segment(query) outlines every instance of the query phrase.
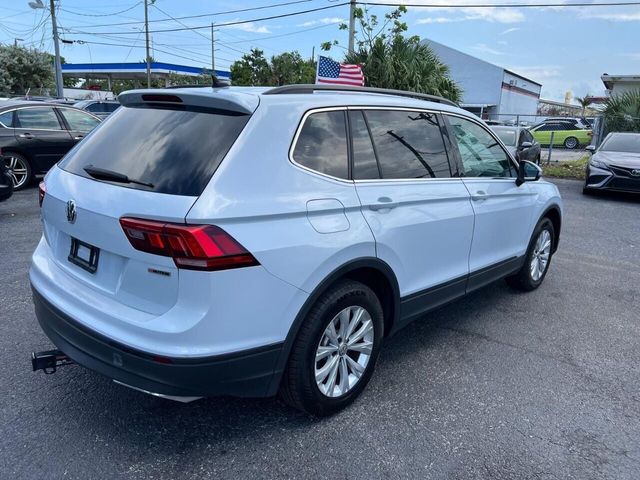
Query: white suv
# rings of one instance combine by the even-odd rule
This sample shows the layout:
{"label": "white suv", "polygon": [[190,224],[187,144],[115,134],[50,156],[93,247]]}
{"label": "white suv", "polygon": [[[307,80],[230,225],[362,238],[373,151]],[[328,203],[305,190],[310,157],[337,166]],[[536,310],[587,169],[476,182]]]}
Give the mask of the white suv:
{"label": "white suv", "polygon": [[423,314],[503,277],[519,289],[534,290],[543,280],[558,244],[561,221],[561,200],[556,186],[539,179],[540,169],[529,162],[516,163],[499,139],[477,117],[438,97],[396,91],[308,85],[267,88],[201,88],[130,91],[120,95],[121,106],[48,173],[40,192],[44,235],[33,256],[30,276],[38,321],[53,343],[74,361],[130,387],[169,398],[185,400],[209,395],[270,396],[280,393],[287,402],[312,414],[328,414],[348,405],[363,389],[371,377],[384,339]]}

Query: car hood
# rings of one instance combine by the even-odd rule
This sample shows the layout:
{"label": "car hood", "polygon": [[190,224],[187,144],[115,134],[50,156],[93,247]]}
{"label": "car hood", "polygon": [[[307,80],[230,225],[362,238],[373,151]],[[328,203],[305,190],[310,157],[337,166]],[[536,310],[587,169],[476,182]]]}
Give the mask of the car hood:
{"label": "car hood", "polygon": [[611,152],[606,152],[602,151],[598,152],[594,155],[594,159],[610,164],[624,167],[635,168],[640,168],[640,153]]}

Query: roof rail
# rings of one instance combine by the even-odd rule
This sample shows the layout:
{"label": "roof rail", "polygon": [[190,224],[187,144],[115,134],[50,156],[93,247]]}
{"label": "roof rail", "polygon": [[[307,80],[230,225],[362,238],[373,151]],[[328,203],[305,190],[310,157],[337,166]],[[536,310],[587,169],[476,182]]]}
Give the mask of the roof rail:
{"label": "roof rail", "polygon": [[263,95],[292,94],[301,94],[312,93],[316,91],[326,91],[362,93],[370,93],[408,97],[440,103],[458,107],[458,104],[448,99],[438,96],[422,93],[392,89],[388,89],[372,87],[365,87],[334,85],[304,84],[296,84],[294,85],[287,85],[273,88],[263,93]]}

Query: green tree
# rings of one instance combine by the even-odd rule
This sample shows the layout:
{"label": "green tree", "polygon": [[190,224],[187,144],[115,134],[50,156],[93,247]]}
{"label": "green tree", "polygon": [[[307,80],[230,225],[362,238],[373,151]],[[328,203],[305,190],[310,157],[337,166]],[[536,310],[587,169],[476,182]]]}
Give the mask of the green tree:
{"label": "green tree", "polygon": [[640,89],[636,89],[612,96],[608,101],[604,110],[605,125],[606,133],[615,131],[628,132],[640,132]]}
{"label": "green tree", "polygon": [[[442,63],[430,47],[422,42],[418,36],[405,37],[403,33],[407,30],[407,24],[401,21],[402,15],[407,12],[405,7],[401,6],[384,16],[382,21],[375,15],[370,15],[366,9],[356,8],[354,12],[359,28],[356,32],[355,52],[345,54],[344,63],[362,65],[366,86],[404,90],[441,96],[459,102],[462,96],[462,90],[451,77],[448,66]],[[336,46],[340,46],[338,40],[321,44],[322,50],[329,50]],[[339,28],[343,30],[348,27],[343,23]]]}
{"label": "green tree", "polygon": [[271,68],[262,50],[256,48],[252,48],[250,53],[246,54],[238,61],[234,62],[231,66],[230,70],[232,81],[234,85],[248,86],[265,85],[269,85],[272,83],[271,79],[272,75]]}
{"label": "green tree", "polygon": [[274,85],[281,85],[307,83],[314,83],[315,79],[315,60],[304,60],[297,50],[292,52],[285,52],[279,55],[271,57],[270,67],[272,75],[271,82]]}
{"label": "green tree", "polygon": [[35,49],[28,49],[21,46],[7,45],[0,45],[0,92],[7,94],[20,95],[25,94],[29,89],[31,94],[37,93],[45,93],[54,89],[55,83],[50,55]]}
{"label": "green tree", "polygon": [[589,98],[588,92],[585,96],[581,97],[575,97],[575,100],[580,104],[582,108],[582,112],[581,116],[584,117],[586,112],[586,108],[593,103],[592,102],[591,98]]}

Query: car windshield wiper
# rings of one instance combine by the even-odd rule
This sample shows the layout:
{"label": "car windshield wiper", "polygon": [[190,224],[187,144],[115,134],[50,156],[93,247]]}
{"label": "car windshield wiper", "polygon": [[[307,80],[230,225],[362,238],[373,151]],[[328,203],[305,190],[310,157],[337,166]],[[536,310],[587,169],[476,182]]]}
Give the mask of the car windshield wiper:
{"label": "car windshield wiper", "polygon": [[112,181],[120,183],[131,183],[149,187],[150,188],[154,188],[153,184],[129,178],[129,176],[110,170],[92,166],[94,165],[89,165],[83,168],[91,177],[102,180]]}

